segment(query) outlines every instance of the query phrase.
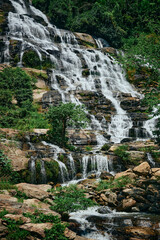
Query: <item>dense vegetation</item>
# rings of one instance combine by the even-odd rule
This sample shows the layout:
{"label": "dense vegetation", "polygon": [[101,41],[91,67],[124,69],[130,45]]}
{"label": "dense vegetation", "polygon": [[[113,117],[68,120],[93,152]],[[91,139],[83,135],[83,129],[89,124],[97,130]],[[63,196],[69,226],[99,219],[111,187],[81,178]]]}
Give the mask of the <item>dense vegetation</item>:
{"label": "dense vegetation", "polygon": [[1,78],[0,85],[0,127],[5,128],[14,128],[19,129],[26,130],[34,128],[44,128],[48,127],[46,122],[42,114],[38,113],[38,106],[33,104],[33,96],[32,98],[33,92],[34,84],[36,80],[25,73],[22,69],[18,68],[12,68],[8,67],[3,70],[0,74],[0,80]]}
{"label": "dense vegetation", "polygon": [[60,213],[61,214],[65,212],[72,212],[80,210],[84,210],[88,208],[89,207],[94,206],[95,204],[91,199],[87,199],[85,196],[84,190],[80,189],[78,189],[76,185],[69,185],[71,186],[57,189],[58,191],[55,192],[55,194],[54,205],[50,208],[53,210]]}
{"label": "dense vegetation", "polygon": [[157,25],[160,7],[159,6],[159,0],[134,0],[136,1],[130,0],[88,0],[90,1],[82,0],[51,0],[47,1],[43,0],[32,0],[33,4],[47,14],[52,22],[54,24],[61,28],[68,29],[74,31],[85,32],[104,38],[109,41],[111,45],[117,47],[121,45],[124,37],[128,37],[133,36],[136,38],[142,30],[147,33],[150,32],[153,25]]}
{"label": "dense vegetation", "polygon": [[86,124],[88,120],[83,106],[74,104],[75,103],[68,102],[70,103],[63,103],[58,106],[51,106],[47,114],[47,118],[50,124],[51,124],[51,128],[49,132],[48,130],[49,140],[52,142],[57,144],[58,145],[63,147],[67,145],[68,138],[67,137],[67,133],[66,131],[67,127],[75,127],[77,128],[86,126]]}

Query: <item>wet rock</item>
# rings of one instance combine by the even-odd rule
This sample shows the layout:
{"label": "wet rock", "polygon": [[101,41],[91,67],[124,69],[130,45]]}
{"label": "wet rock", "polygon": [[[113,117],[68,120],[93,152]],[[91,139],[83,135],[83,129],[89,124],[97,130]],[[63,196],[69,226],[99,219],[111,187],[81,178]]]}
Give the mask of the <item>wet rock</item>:
{"label": "wet rock", "polygon": [[147,176],[150,172],[151,168],[149,164],[147,163],[149,162],[144,162],[142,163],[138,166],[133,169],[133,172],[139,175]]}
{"label": "wet rock", "polygon": [[107,199],[108,206],[109,206],[113,207],[117,205],[117,194],[110,191],[107,191],[106,190],[105,195]]}
{"label": "wet rock", "polygon": [[102,173],[101,171],[100,178],[103,180],[108,180],[112,178],[113,176],[113,175],[105,171],[103,171]]}
{"label": "wet rock", "polygon": [[101,206],[103,207],[98,208],[97,212],[98,210],[98,213],[105,214],[113,212],[111,210],[111,209],[105,206]]}
{"label": "wet rock", "polygon": [[95,41],[91,35],[84,33],[79,33],[75,32],[74,35],[75,35],[77,40],[78,40],[79,44],[83,45],[84,46],[91,47],[95,47],[96,45]]}
{"label": "wet rock", "polygon": [[152,240],[155,239],[155,238],[157,235],[156,231],[152,230],[151,228],[139,227],[127,227],[125,228],[124,229],[125,233],[129,236],[127,237],[134,237],[148,239]]}

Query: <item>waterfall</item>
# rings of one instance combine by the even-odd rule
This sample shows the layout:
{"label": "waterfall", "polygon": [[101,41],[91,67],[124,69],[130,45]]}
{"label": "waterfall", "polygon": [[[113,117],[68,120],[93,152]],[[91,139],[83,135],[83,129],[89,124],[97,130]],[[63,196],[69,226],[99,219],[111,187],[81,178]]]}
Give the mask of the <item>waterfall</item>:
{"label": "waterfall", "polygon": [[[98,91],[107,99],[110,100],[115,109],[116,113],[112,117],[110,123],[105,123],[105,127],[96,119],[91,116],[92,122],[92,129],[98,128],[111,135],[111,141],[118,143],[124,138],[128,137],[129,130],[133,125],[131,120],[126,111],[121,108],[120,101],[117,97],[117,93],[128,93],[132,96],[140,96],[126,80],[120,65],[107,53],[103,53],[100,49],[104,46],[100,38],[95,40],[99,48],[99,50],[83,48],[79,45],[74,34],[68,31],[58,29],[54,26],[50,24],[46,16],[39,10],[29,5],[26,6],[24,0],[13,1],[15,0],[10,0],[16,12],[9,12],[8,19],[9,32],[8,35],[11,39],[21,41],[21,48],[20,57],[18,65],[21,66],[23,62],[23,54],[26,49],[31,49],[36,52],[41,61],[43,53],[54,63],[55,67],[52,71],[51,78],[51,89],[57,90],[60,94],[63,102],[71,101],[74,102],[78,102],[74,94],[77,90],[97,92],[97,87],[96,82],[99,81],[99,87]],[[38,16],[45,22],[45,26],[37,22],[34,17]],[[83,77],[83,71],[86,67],[88,70],[88,75]],[[58,78],[60,78],[64,81],[59,81]],[[57,44],[57,38],[59,39]]]}
{"label": "waterfall", "polygon": [[45,166],[44,162],[41,158],[40,165],[41,163],[41,174],[42,182],[43,184],[48,182],[47,181]]}
{"label": "waterfall", "polygon": [[83,156],[81,161],[82,169],[82,178],[86,178],[89,173],[96,173],[96,176],[99,177],[102,171],[105,171],[110,172],[114,169],[111,169],[112,164],[110,164],[108,163],[112,161],[110,160],[108,160],[108,156],[107,155],[97,154],[95,155],[85,155]]}
{"label": "waterfall", "polygon": [[30,165],[31,179],[31,183],[35,184],[36,182],[36,158],[38,157],[31,156],[30,161]]}
{"label": "waterfall", "polygon": [[60,174],[60,175],[62,182],[68,181],[69,179],[69,175],[68,170],[66,166],[62,161],[58,160],[58,155],[61,153],[65,153],[65,151],[61,148],[56,145],[42,141],[42,142],[45,146],[49,146],[52,152],[53,151],[54,153],[53,160],[57,162],[59,166]]}
{"label": "waterfall", "polygon": [[72,179],[75,177],[76,173],[76,169],[74,160],[71,153],[70,155],[69,153],[68,157],[70,165],[71,171],[71,175]]}
{"label": "waterfall", "polygon": [[151,154],[149,153],[147,153],[147,159],[151,166],[151,167],[155,167],[155,163],[153,159]]}

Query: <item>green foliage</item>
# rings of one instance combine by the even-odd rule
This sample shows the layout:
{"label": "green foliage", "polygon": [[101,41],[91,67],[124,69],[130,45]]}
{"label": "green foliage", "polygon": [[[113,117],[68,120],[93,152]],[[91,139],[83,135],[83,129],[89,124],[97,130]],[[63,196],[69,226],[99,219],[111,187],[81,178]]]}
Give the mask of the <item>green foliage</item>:
{"label": "green foliage", "polygon": [[49,222],[57,224],[61,222],[61,220],[57,217],[59,216],[55,216],[51,214],[46,214],[46,215],[42,213],[38,212],[33,213],[35,214],[29,213],[23,213],[24,216],[28,218],[30,218],[32,223],[42,223]]}
{"label": "green foliage", "polygon": [[54,201],[55,205],[51,207],[51,209],[60,213],[67,212],[71,212],[79,210],[83,210],[86,209],[91,206],[94,206],[95,204],[92,200],[85,198],[85,195],[83,190],[77,188],[76,185],[71,185],[71,186],[58,189],[58,192],[55,193],[55,197]]}
{"label": "green foliage", "polygon": [[7,213],[8,215],[8,211],[5,209],[1,211],[0,214],[0,218],[4,217]]}
{"label": "green foliage", "polygon": [[33,0],[34,6],[38,7],[48,15],[53,23],[59,27],[75,31],[86,32],[104,38],[110,42],[112,46],[120,46],[122,42],[122,38],[127,38],[132,36],[136,36],[139,31],[150,32],[151,27],[149,26],[153,23],[158,26],[159,22],[159,13],[160,9],[159,4],[159,0],[144,0],[142,1],[138,0],[134,1],[120,0],[88,0],[51,0],[47,1],[41,0]]}
{"label": "green foliage", "polygon": [[67,240],[68,238],[64,236],[64,233],[66,226],[60,223],[56,224],[54,224],[51,229],[46,229],[45,232],[45,238],[43,239],[48,240],[52,240],[50,239],[59,240]]}
{"label": "green foliage", "polygon": [[27,231],[19,228],[20,224],[21,226],[23,222],[20,220],[18,221],[12,220],[9,218],[7,218],[3,217],[3,221],[4,219],[7,223],[7,225],[8,231],[6,237],[7,240],[26,240],[28,236],[29,238],[30,234],[28,231]]}
{"label": "green foliage", "polygon": [[48,230],[46,228],[45,233],[45,237],[44,239],[48,240],[52,239],[57,240],[65,240],[69,239],[64,236],[64,232],[66,227],[66,225],[62,224],[60,218],[59,220],[58,216],[53,216],[52,214],[48,214],[46,215],[37,211],[33,214],[29,213],[23,213],[24,216],[28,218],[30,218],[32,223],[42,223],[49,222],[53,223],[53,224],[52,228]]}
{"label": "green foliage", "polygon": [[1,179],[0,187],[1,189],[5,187],[7,187],[4,189],[8,189],[13,186],[12,185],[10,182],[15,183],[19,182],[20,178],[19,174],[16,172],[14,172],[11,164],[11,160],[9,160],[7,156],[4,154],[2,150],[0,150],[0,178],[4,180],[2,181]]}
{"label": "green foliage", "polygon": [[110,147],[106,142],[102,147],[101,150],[104,151],[108,151]]}
{"label": "green foliage", "polygon": [[127,162],[130,160],[130,156],[128,152],[125,152],[128,150],[128,146],[127,145],[123,145],[118,147],[114,150],[114,154],[121,158],[122,161]]}
{"label": "green foliage", "polygon": [[8,181],[4,180],[0,180],[0,190],[5,190],[12,189],[16,189],[16,188],[13,184]]}
{"label": "green foliage", "polygon": [[91,146],[86,146],[85,149],[87,151],[92,151],[93,150]]}
{"label": "green foliage", "polygon": [[63,103],[58,106],[53,107],[53,106],[49,108],[49,110],[46,116],[46,117],[51,125],[51,129],[48,132],[49,140],[54,143],[63,147],[66,146],[68,139],[66,135],[66,131],[67,127],[74,127],[76,128],[85,127],[88,120],[84,111],[84,107],[79,105],[80,106],[77,106],[73,103],[67,103],[65,104]]}
{"label": "green foliage", "polygon": [[[0,123],[0,127],[5,128],[14,128],[23,130],[27,130],[35,128],[48,128],[48,123],[44,118],[43,114],[38,113],[38,106],[32,104],[32,89],[35,83],[35,79],[28,76],[22,69],[18,68],[11,68],[7,67],[0,74],[0,80],[1,78],[0,85],[0,116],[1,114]],[[17,101],[17,104],[12,102],[13,99]]]}
{"label": "green foliage", "polygon": [[52,182],[56,183],[58,182],[59,172],[59,166],[57,162],[53,160],[54,161],[47,162],[46,160],[45,165],[47,180],[48,182],[52,181]]}
{"label": "green foliage", "polygon": [[23,202],[24,199],[28,199],[27,195],[24,193],[18,190],[16,190],[16,195],[15,196],[18,200],[18,202]]}
{"label": "green foliage", "polygon": [[97,191],[100,191],[106,189],[111,189],[122,188],[126,186],[127,184],[132,183],[132,184],[134,183],[133,180],[128,177],[121,177],[117,179],[112,180],[114,179],[111,179],[107,181],[104,180],[99,182],[99,184],[97,188]]}

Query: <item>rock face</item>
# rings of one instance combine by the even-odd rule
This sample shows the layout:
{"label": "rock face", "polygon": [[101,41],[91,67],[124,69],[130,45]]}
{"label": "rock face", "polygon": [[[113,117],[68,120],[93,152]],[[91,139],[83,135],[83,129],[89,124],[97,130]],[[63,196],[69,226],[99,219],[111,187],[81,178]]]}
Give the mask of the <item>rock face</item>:
{"label": "rock face", "polygon": [[[32,198],[36,198],[40,200],[42,200],[49,197],[49,193],[48,192],[41,189],[36,185],[24,183],[21,183],[16,185],[19,191],[24,192],[28,197]],[[50,184],[48,187],[49,190],[50,186]]]}

